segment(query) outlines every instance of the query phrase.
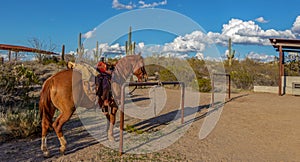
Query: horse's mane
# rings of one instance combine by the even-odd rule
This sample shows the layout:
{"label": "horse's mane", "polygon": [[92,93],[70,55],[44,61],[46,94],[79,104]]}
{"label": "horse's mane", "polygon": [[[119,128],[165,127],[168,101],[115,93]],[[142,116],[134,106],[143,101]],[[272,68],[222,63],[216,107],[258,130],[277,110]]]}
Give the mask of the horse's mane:
{"label": "horse's mane", "polygon": [[131,63],[132,65],[132,61],[138,62],[137,61],[143,58],[142,57],[141,55],[126,55],[126,56],[119,60],[118,63],[117,63],[115,68],[122,68],[130,66]]}
{"label": "horse's mane", "polygon": [[115,67],[115,70],[113,74],[114,74],[113,79],[115,81],[120,81],[126,79],[127,79],[127,77],[133,73],[133,71],[132,66],[136,64],[142,59],[143,59],[141,55],[126,55],[126,56],[119,60]]}

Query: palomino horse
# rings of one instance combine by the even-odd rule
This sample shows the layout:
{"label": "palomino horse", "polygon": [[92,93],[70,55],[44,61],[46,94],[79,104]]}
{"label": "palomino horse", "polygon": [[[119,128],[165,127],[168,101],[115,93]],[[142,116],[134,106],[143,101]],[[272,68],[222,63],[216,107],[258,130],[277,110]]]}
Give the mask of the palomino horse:
{"label": "palomino horse", "polygon": [[[44,82],[40,96],[39,108],[41,116],[42,122],[42,130],[41,149],[46,157],[50,155],[50,154],[47,148],[46,138],[47,132],[50,127],[53,127],[60,142],[60,150],[61,154],[64,154],[66,147],[67,142],[63,136],[62,127],[64,123],[68,121],[76,109],[76,102],[81,100],[85,97],[88,97],[84,93],[82,84],[81,75],[78,71],[71,69],[67,69],[59,72],[49,78]],[[111,86],[115,103],[119,103],[120,99],[121,86],[133,74],[141,80],[143,76],[147,78],[146,70],[145,72],[143,58],[139,55],[129,55],[119,60],[112,75]],[[117,110],[117,104],[110,104],[111,108],[111,112],[105,114],[107,118],[109,123],[108,133],[108,139],[114,140],[113,133],[113,127],[115,123],[115,117]],[[53,123],[52,119],[57,108],[60,112],[60,114]]]}

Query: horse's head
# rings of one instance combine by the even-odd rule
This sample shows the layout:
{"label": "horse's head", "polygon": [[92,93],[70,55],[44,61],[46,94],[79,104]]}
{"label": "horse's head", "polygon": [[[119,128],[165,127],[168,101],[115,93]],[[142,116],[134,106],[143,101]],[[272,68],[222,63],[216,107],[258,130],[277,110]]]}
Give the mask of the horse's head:
{"label": "horse's head", "polygon": [[143,82],[147,81],[148,77],[147,73],[145,69],[144,61],[142,57],[142,56],[139,55],[141,54],[137,55],[136,56],[136,60],[137,60],[133,70],[133,74],[138,78],[138,82]]}
{"label": "horse's head", "polygon": [[139,82],[144,81],[146,81],[148,77],[144,66],[144,61],[142,56],[140,55],[127,55],[118,61],[118,63],[116,64],[114,72],[112,74],[112,89],[114,97],[116,100],[120,100],[121,88],[121,87],[125,82],[129,80],[132,75],[132,74],[136,76],[137,77]]}
{"label": "horse's head", "polygon": [[144,81],[146,81],[148,77],[144,66],[144,62],[143,57],[139,54],[137,55],[128,55],[119,60],[115,67],[115,69],[112,76],[112,80],[121,84],[121,85],[129,79],[132,74],[136,76],[137,77],[139,82]]}

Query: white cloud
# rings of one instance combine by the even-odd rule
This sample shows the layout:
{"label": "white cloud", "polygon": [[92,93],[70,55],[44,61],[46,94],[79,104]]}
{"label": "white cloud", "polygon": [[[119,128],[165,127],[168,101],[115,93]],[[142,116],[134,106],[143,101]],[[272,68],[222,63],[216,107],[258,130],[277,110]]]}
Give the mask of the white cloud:
{"label": "white cloud", "polygon": [[171,58],[175,58],[184,59],[189,57],[189,55],[185,53],[181,53],[167,52],[168,53],[164,53],[160,55],[160,57]]}
{"label": "white cloud", "polygon": [[298,16],[293,24],[292,31],[297,34],[300,35],[300,16]]}
{"label": "white cloud", "polygon": [[165,5],[167,4],[167,0],[159,1],[160,2],[147,3],[143,0],[139,0],[137,4],[132,2],[131,2],[127,4],[120,3],[119,0],[113,0],[112,3],[112,8],[119,9],[124,9],[131,10],[138,7],[139,8],[153,8],[159,6]]}
{"label": "white cloud", "polygon": [[138,7],[141,8],[153,8],[158,6],[165,5],[167,4],[167,0],[164,0],[160,2],[155,2],[147,4],[148,3],[146,3],[142,0],[141,0],[138,2],[140,6]]}
{"label": "white cloud", "polygon": [[138,43],[137,47],[141,49],[143,49],[145,45],[144,42],[139,42],[141,43]]}
{"label": "white cloud", "polygon": [[104,43],[99,45],[99,49],[101,49],[103,54],[120,54],[124,53],[125,49],[125,47],[120,45],[119,43],[114,44],[112,45],[108,45],[108,43]]}
{"label": "white cloud", "polygon": [[199,53],[196,53],[195,57],[201,60],[205,59],[204,58],[204,57],[203,53],[197,52]]}
{"label": "white cloud", "polygon": [[218,62],[222,62],[223,60],[223,58],[219,57],[212,57],[208,56],[203,59],[205,60]]}
{"label": "white cloud", "polygon": [[265,20],[264,17],[259,17],[254,20],[261,23],[268,23],[269,21],[270,20]]}
{"label": "white cloud", "polygon": [[[229,37],[233,39],[232,40],[233,44],[250,45],[248,44],[261,45],[270,45],[269,38],[284,38],[295,39],[298,33],[300,37],[300,16],[298,16],[293,25],[292,30],[286,30],[282,31],[273,29],[268,29],[264,30],[257,24],[253,21],[245,21],[238,19],[231,19],[228,23],[224,24],[221,32],[212,32],[204,33],[201,31],[194,31],[185,35],[178,36],[171,42],[161,45],[147,45],[141,42],[136,45],[136,52],[139,53],[140,52],[144,55],[150,56],[156,54],[163,56],[174,56],[181,55],[184,57],[194,51],[196,57],[200,59],[210,59],[203,56],[204,51],[212,44],[227,46]],[[125,48],[119,44],[109,45],[107,43],[103,44],[100,44],[100,47],[104,53],[124,54]],[[273,56],[269,56],[265,54],[258,54],[251,51],[248,56],[249,58],[263,60],[273,60]],[[84,38],[89,38],[93,36],[95,32],[95,29],[84,34]],[[140,5],[144,1],[139,1]]]}
{"label": "white cloud", "polygon": [[247,45],[251,44],[260,45],[270,45],[269,38],[275,37],[278,38],[290,38],[294,39],[296,37],[291,30],[279,31],[272,29],[264,30],[258,25],[253,21],[245,21],[238,19],[231,19],[228,23],[223,25],[222,33],[214,32],[209,32],[206,34],[200,31],[194,31],[190,33],[183,36],[179,36],[172,41],[174,42],[166,43],[163,47],[163,52],[167,53],[168,52],[177,52],[181,53],[196,52],[203,52],[207,46],[213,44],[217,44],[227,46],[229,38],[232,38],[232,42],[235,44],[240,44]]}
{"label": "white cloud", "polygon": [[178,36],[178,37],[174,39],[174,41],[170,43],[166,43],[163,48],[163,52],[179,52],[183,53],[190,52],[200,52],[204,50],[205,50],[206,44],[208,43],[206,37],[207,37],[206,34],[200,31],[195,31],[193,32],[184,36]]}
{"label": "white cloud", "polygon": [[126,5],[121,3],[117,0],[113,0],[112,3],[112,8],[119,9],[125,9],[130,10],[136,7],[136,5],[131,2],[130,3]]}
{"label": "white cloud", "polygon": [[78,53],[77,52],[72,50],[67,53],[68,54],[74,55]]}
{"label": "white cloud", "polygon": [[96,30],[96,28],[94,28],[94,29],[83,34],[83,38],[89,39],[89,38],[93,37],[94,34]]}
{"label": "white cloud", "polygon": [[232,41],[236,44],[247,44],[266,45],[270,45],[269,38],[275,37],[278,38],[288,38],[295,39],[296,37],[292,32],[291,30],[279,31],[277,31],[273,29],[264,30],[253,21],[245,21],[238,19],[231,19],[228,23],[223,25],[222,33],[214,33],[210,32],[207,34],[211,40],[217,44],[219,44],[226,45],[228,41],[229,38],[232,38]]}
{"label": "white cloud", "polygon": [[254,60],[257,60],[261,62],[269,62],[274,61],[275,56],[273,55],[261,54],[251,51],[253,52],[250,52],[247,56],[247,58]]}
{"label": "white cloud", "polygon": [[0,53],[0,57],[3,57],[5,61],[6,60],[8,59],[8,54]]}

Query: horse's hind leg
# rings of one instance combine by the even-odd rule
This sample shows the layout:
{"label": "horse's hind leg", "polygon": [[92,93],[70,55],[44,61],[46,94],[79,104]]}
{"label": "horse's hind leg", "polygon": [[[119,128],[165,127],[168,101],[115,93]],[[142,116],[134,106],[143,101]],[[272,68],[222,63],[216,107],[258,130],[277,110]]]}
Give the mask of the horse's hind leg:
{"label": "horse's hind leg", "polygon": [[[46,112],[43,112],[42,117],[42,124],[41,122],[42,128],[42,134],[41,145],[41,149],[43,153],[43,154],[45,157],[49,157],[50,155],[50,154],[47,148],[47,134],[48,130],[51,126],[52,122],[52,118],[53,118],[55,112],[55,108],[53,107],[51,107],[49,112],[48,112],[49,114],[46,114]],[[48,117],[46,116],[48,115]]]}
{"label": "horse's hind leg", "polygon": [[62,131],[62,127],[64,124],[64,123],[68,121],[72,115],[74,111],[75,110],[70,110],[72,111],[65,112],[61,112],[61,114],[60,114],[52,125],[55,131],[60,142],[61,147],[60,148],[60,153],[63,154],[64,154],[64,153],[66,149],[67,142],[64,137]]}

